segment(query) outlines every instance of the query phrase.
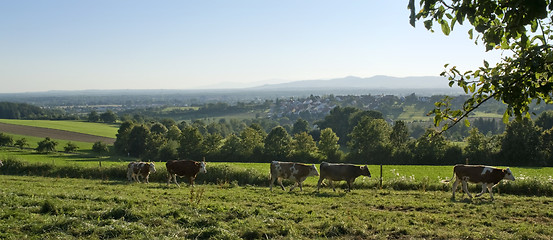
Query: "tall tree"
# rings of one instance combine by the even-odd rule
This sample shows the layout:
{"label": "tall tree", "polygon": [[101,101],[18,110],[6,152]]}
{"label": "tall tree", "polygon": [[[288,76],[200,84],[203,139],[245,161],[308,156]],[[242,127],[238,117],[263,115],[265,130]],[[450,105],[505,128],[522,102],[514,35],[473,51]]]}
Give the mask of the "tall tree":
{"label": "tall tree", "polygon": [[391,143],[394,148],[397,148],[407,143],[409,136],[408,129],[404,121],[398,120],[399,121],[395,121],[394,125],[393,125],[391,134],[390,135],[390,139]]}
{"label": "tall tree", "polygon": [[343,153],[340,150],[340,146],[338,143],[339,138],[332,130],[331,128],[326,128],[321,130],[319,143],[318,148],[321,153],[325,161],[332,162],[341,162]]}
{"label": "tall tree", "polygon": [[379,164],[387,162],[390,158],[391,154],[391,147],[390,138],[391,128],[385,120],[381,119],[373,119],[369,117],[364,117],[349,135],[351,139],[348,143],[350,150],[350,160],[361,163],[366,163]]}
{"label": "tall tree", "polygon": [[553,111],[549,110],[541,113],[538,117],[535,122],[535,124],[545,130],[551,129],[553,126]]}
{"label": "tall tree", "polygon": [[149,140],[150,134],[150,130],[144,125],[134,125],[128,136],[128,152],[130,156],[136,157],[140,157],[145,153],[147,148],[147,144]]}
{"label": "tall tree", "polygon": [[313,139],[313,137],[306,132],[301,132],[294,135],[293,138],[291,148],[291,155],[295,161],[312,162],[319,156],[318,151],[318,147],[317,149],[316,143]]}
{"label": "tall tree", "polygon": [[203,144],[202,146],[203,141],[203,137],[197,127],[191,126],[186,126],[182,131],[179,142],[178,152],[179,158],[184,159],[188,158],[194,160],[199,160],[203,157],[204,151]]}
{"label": "tall tree", "polygon": [[281,161],[285,160],[288,156],[290,152],[291,148],[291,139],[289,135],[285,129],[281,126],[277,126],[270,131],[264,141],[265,151],[266,155],[270,158],[268,160],[269,162],[274,160]]}
{"label": "tall tree", "polygon": [[339,144],[345,144],[349,139],[348,134],[354,126],[350,126],[350,117],[354,114],[360,112],[361,110],[356,108],[350,107],[346,107],[342,108],[338,106],[334,108],[330,111],[329,115],[325,116],[324,120],[318,122],[317,125],[322,129],[327,128],[331,128],[336,134],[339,138]]}
{"label": "tall tree", "polygon": [[116,140],[114,144],[114,147],[115,151],[119,153],[119,154],[130,155],[129,150],[130,150],[129,145],[129,136],[135,124],[131,121],[124,121],[120,126],[116,135]]}
{"label": "tall tree", "polygon": [[507,127],[501,145],[501,162],[498,164],[504,165],[541,166],[545,165],[539,157],[539,150],[540,144],[539,139],[541,131],[538,127],[536,127],[532,121],[528,119],[524,119],[511,122]]}
{"label": "tall tree", "polygon": [[[464,102],[462,109],[457,110],[451,109],[448,98],[436,103],[437,108],[433,110],[435,126],[439,126],[443,120],[447,120],[442,129],[446,130],[460,121],[486,101],[493,99],[504,101],[508,105],[503,116],[504,122],[508,122],[510,116],[514,116],[518,119],[529,116],[529,104],[535,100],[549,104],[553,103],[553,95],[549,94],[553,91],[553,48],[550,42],[553,40],[552,28],[553,24],[553,3],[549,0],[482,0],[472,1],[450,0],[419,0],[420,9],[415,8],[415,0],[410,0],[408,6],[411,12],[410,19],[411,25],[415,26],[416,21],[424,21],[424,26],[431,31],[434,23],[439,24],[443,33],[448,36],[456,24],[462,24],[468,22],[472,27],[468,32],[468,37],[483,45],[486,51],[508,51],[512,54],[506,54],[499,63],[494,66],[485,61],[479,69],[462,73],[456,66],[451,67],[447,65],[442,75],[449,78],[449,85],[457,85],[472,96]],[[465,119],[465,124],[470,124]]]}
{"label": "tall tree", "polygon": [[239,136],[241,144],[240,145],[240,152],[247,158],[252,157],[256,152],[259,153],[261,152],[264,146],[264,140],[267,134],[263,130],[254,126],[255,127],[248,127],[241,131]]}
{"label": "tall tree", "polygon": [[310,129],[309,124],[307,121],[300,118],[293,124],[292,132],[292,136],[293,135],[303,132],[309,132]]}

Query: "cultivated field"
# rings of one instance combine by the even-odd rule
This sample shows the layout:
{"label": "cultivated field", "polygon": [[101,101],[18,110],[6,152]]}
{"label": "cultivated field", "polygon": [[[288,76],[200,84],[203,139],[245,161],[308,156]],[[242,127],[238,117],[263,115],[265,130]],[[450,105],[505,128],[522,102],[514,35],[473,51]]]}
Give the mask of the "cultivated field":
{"label": "cultivated field", "polygon": [[0,119],[0,132],[24,136],[40,137],[41,138],[49,137],[53,139],[57,139],[80,142],[87,142],[91,143],[99,141],[110,144],[113,144],[118,127],[111,125],[74,121],[57,121],[35,120],[12,120]]}
{"label": "cultivated field", "polygon": [[318,193],[310,185],[301,192],[269,191],[268,187],[250,186],[239,186],[227,183],[198,185],[194,188],[169,186],[161,183],[141,184],[130,184],[120,181],[0,175],[0,238],[5,239],[107,239],[111,238],[124,239],[313,239],[328,238],[351,239],[550,239],[553,234],[553,198],[506,195],[499,195],[494,203],[485,199],[450,201],[450,192],[436,191],[399,191],[387,189],[357,189],[350,193],[336,192],[326,189]]}

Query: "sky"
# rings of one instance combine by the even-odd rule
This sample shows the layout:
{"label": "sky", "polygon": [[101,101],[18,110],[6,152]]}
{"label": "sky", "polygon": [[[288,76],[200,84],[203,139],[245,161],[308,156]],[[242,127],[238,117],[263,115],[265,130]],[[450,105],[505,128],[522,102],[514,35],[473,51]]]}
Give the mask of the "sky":
{"label": "sky", "polygon": [[449,63],[464,71],[479,68],[485,58],[492,64],[500,59],[500,53],[486,52],[484,46],[475,44],[467,37],[468,26],[457,25],[449,36],[443,35],[438,25],[434,33],[426,30],[420,21],[414,29],[409,23],[408,0],[379,1],[375,0],[352,0],[348,1],[324,0],[194,0],[143,1],[139,0],[63,0],[45,1],[13,0],[0,2],[0,93],[36,92],[54,90],[127,89],[192,89],[237,87],[302,80],[329,79],[349,76],[368,77],[383,75],[398,77],[417,76],[438,76],[444,69],[444,64]]}

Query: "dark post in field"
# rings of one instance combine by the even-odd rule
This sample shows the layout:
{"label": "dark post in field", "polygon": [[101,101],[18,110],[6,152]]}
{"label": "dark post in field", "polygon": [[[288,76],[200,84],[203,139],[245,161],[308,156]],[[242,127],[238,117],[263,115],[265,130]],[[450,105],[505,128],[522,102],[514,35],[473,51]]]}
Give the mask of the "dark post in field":
{"label": "dark post in field", "polygon": [[380,189],[382,189],[383,173],[383,166],[384,165],[380,164],[380,174],[379,185]]}

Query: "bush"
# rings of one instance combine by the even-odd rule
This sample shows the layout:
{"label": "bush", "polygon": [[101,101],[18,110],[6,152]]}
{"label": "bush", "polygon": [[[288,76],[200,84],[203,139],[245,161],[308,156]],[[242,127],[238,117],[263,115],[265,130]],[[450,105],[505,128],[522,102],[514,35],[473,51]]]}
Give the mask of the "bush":
{"label": "bush", "polygon": [[56,141],[52,140],[48,137],[46,137],[43,141],[39,142],[37,147],[36,149],[39,153],[43,153],[54,152],[56,151],[55,147],[56,147],[58,143]]}
{"label": "bush", "polygon": [[64,146],[64,151],[67,153],[75,152],[79,147],[75,144],[71,142],[68,142],[66,146]]}
{"label": "bush", "polygon": [[10,136],[0,132],[0,146],[12,146],[13,144],[13,138]]}
{"label": "bush", "polygon": [[110,152],[109,151],[107,144],[103,143],[100,141],[96,142],[95,142],[92,147],[92,151],[98,154],[102,154]]}

